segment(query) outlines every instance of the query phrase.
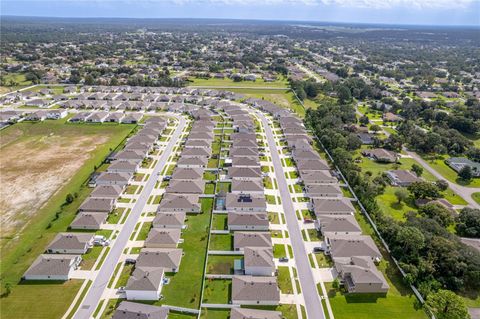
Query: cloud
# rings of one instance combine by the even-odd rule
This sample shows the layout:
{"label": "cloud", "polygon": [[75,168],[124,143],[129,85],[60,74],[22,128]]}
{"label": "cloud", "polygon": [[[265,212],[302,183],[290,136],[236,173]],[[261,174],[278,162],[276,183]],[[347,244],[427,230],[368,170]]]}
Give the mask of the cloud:
{"label": "cloud", "polygon": [[480,10],[480,0],[61,0],[1,0],[5,2],[40,2],[88,2],[100,4],[101,3],[113,2],[120,3],[170,5],[207,5],[240,6],[250,6],[287,5],[292,6],[296,5],[309,6],[317,6],[321,5],[325,6],[351,8],[393,9],[396,8],[412,8],[421,10],[426,9],[462,9],[469,8],[474,3],[478,6],[476,10]]}

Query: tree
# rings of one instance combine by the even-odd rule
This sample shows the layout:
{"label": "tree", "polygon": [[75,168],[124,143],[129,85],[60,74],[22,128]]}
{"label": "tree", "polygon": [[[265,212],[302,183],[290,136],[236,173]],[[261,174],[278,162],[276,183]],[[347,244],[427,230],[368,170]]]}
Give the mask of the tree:
{"label": "tree", "polygon": [[415,163],[413,165],[412,163],[411,169],[419,178],[423,173],[423,167],[422,167],[419,165]]}
{"label": "tree", "polygon": [[341,85],[337,87],[337,95],[341,104],[344,104],[350,102],[352,98],[352,96],[349,88],[344,85]]}
{"label": "tree", "polygon": [[413,183],[406,188],[412,193],[412,195],[417,199],[421,199],[428,198],[435,199],[440,197],[440,192],[438,188],[435,184],[429,182],[423,181],[419,181]]}
{"label": "tree", "polygon": [[368,116],[364,115],[363,116],[359,118],[359,122],[360,124],[365,126],[369,124],[369,120]]}
{"label": "tree", "polygon": [[473,177],[473,175],[472,170],[470,166],[467,165],[463,167],[458,173],[459,178],[460,178],[465,181],[470,181]]}
{"label": "tree", "polygon": [[453,224],[453,219],[452,214],[448,209],[441,205],[437,203],[427,203],[427,204],[419,208],[419,212],[422,216],[430,218],[437,221],[441,226],[447,227]]}
{"label": "tree", "polygon": [[461,210],[461,211],[457,219],[456,230],[458,235],[461,236],[467,237],[480,238],[480,210],[476,209],[469,208],[465,208]]}
{"label": "tree", "polygon": [[463,319],[470,318],[467,307],[464,300],[453,292],[448,290],[440,290],[437,292],[429,295],[425,303],[425,308],[433,314],[438,319]]}
{"label": "tree", "polygon": [[448,189],[449,185],[447,181],[443,180],[439,180],[435,182],[435,185],[442,191],[446,191]]}
{"label": "tree", "polygon": [[69,204],[73,202],[74,198],[75,197],[71,194],[69,192],[66,196],[66,203]]}
{"label": "tree", "polygon": [[381,127],[380,126],[375,124],[376,125],[372,125],[370,128],[370,130],[374,131],[376,133],[380,131],[381,131]]}
{"label": "tree", "polygon": [[92,75],[89,74],[85,76],[85,85],[93,85],[94,83],[94,79]]}
{"label": "tree", "polygon": [[408,197],[408,192],[403,188],[398,188],[394,193],[398,201],[398,205],[399,204],[403,201],[404,202]]}

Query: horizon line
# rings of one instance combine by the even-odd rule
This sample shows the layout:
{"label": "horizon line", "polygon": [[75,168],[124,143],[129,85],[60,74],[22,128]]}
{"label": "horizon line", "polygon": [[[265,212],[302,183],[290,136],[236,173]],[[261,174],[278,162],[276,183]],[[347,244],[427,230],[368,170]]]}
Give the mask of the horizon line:
{"label": "horizon line", "polygon": [[358,25],[398,26],[425,27],[466,28],[471,28],[480,29],[480,24],[424,24],[402,23],[391,23],[393,24],[377,22],[357,22],[353,21],[349,22],[339,21],[305,20],[299,19],[300,20],[284,19],[258,19],[236,18],[221,18],[199,17],[126,17],[122,16],[110,17],[100,16],[96,17],[84,16],[62,16],[32,15],[4,14],[0,14],[0,18],[6,17],[15,18],[39,18],[62,19],[119,19],[134,20],[132,19],[141,20],[214,20],[237,21],[245,21],[288,22],[319,23],[328,24],[326,23],[335,24]]}

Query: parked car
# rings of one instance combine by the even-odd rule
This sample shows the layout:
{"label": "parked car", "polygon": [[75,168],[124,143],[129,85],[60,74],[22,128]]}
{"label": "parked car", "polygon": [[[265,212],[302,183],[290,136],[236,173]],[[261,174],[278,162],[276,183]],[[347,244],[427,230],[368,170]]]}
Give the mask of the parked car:
{"label": "parked car", "polygon": [[279,260],[279,262],[287,262],[290,260],[286,257],[280,257]]}
{"label": "parked car", "polygon": [[305,218],[304,221],[305,224],[315,223],[313,222],[315,221],[309,218]]}
{"label": "parked car", "polygon": [[131,258],[127,258],[125,261],[125,264],[136,264],[136,259]]}
{"label": "parked car", "polygon": [[313,250],[314,253],[318,253],[323,252],[326,250],[322,247],[314,247]]}
{"label": "parked car", "polygon": [[117,291],[119,292],[117,293],[124,293],[125,291],[125,286],[120,286],[122,287],[119,287]]}

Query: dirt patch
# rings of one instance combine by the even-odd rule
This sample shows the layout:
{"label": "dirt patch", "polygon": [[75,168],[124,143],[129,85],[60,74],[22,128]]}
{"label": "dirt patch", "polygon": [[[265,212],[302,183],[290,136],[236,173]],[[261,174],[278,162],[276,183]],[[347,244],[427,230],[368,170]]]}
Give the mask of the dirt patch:
{"label": "dirt patch", "polygon": [[16,140],[10,135],[8,141],[2,141],[3,146],[0,150],[0,179],[2,187],[0,189],[0,221],[2,225],[2,237],[8,237],[22,229],[29,217],[33,215],[65,182],[69,180],[91,155],[97,146],[108,141],[108,136],[91,135],[85,136],[63,136],[50,134],[45,136],[35,136]]}

